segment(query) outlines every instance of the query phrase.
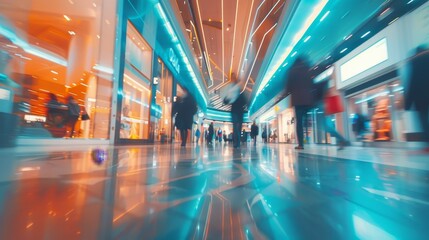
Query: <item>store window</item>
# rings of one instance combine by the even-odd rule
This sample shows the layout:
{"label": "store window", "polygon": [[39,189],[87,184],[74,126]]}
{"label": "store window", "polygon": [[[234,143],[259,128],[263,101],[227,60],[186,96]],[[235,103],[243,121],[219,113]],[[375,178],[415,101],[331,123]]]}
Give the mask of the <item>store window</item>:
{"label": "store window", "polygon": [[155,141],[160,141],[162,142],[171,141],[172,133],[172,102],[174,101],[173,96],[173,78],[172,74],[162,60],[159,57],[157,61],[158,66],[157,69],[158,71],[156,75],[157,80],[156,89],[156,94],[155,98],[156,110],[159,114],[156,114],[155,127]]}
{"label": "store window", "polygon": [[351,124],[350,129],[352,132],[355,139],[369,141],[403,141],[404,139],[403,133],[404,125],[403,114],[404,116],[403,101],[403,87],[400,85],[399,80],[396,80],[377,87],[375,87],[352,97],[348,98],[348,105],[350,122]]}
{"label": "store window", "polygon": [[151,93],[150,88],[150,81],[152,62],[152,50],[143,38],[137,31],[132,24],[128,22],[125,61],[125,65],[123,81],[121,118],[120,129],[120,139],[149,139],[149,128],[150,106]]}
{"label": "store window", "polygon": [[110,115],[112,88],[113,59],[116,22],[115,18],[116,2],[99,0],[91,1],[65,1],[53,4],[45,0],[34,0],[29,4],[24,4],[20,1],[7,1],[0,2],[0,51],[9,55],[8,61],[0,64],[8,66],[4,73],[9,79],[8,84],[14,83],[18,86],[14,88],[13,113],[20,117],[20,135],[29,138],[98,138],[105,139],[109,137]]}

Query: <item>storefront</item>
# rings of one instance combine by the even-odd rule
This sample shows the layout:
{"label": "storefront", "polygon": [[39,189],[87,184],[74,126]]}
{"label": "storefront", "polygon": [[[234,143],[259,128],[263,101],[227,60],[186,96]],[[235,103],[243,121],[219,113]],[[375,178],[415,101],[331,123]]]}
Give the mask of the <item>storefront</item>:
{"label": "storefront", "polygon": [[[18,1],[10,1],[6,4],[1,4],[0,15],[0,51],[9,56],[7,62],[0,62],[7,67],[4,74],[19,86],[14,89],[13,108],[13,114],[19,117],[18,144],[35,143],[34,139],[52,139],[65,138],[88,139],[109,139],[109,132],[112,98],[113,80],[112,76],[114,47],[115,47],[116,1],[109,1],[99,0],[87,2],[81,1],[77,2],[73,1],[53,3],[45,0],[35,0],[28,4],[23,4]],[[72,102],[78,104],[78,109],[71,114],[69,106]]]}
{"label": "storefront", "polygon": [[428,9],[428,3],[418,9],[393,22],[356,49],[335,63],[338,88],[344,92],[347,114],[344,123],[349,136],[352,141],[378,142],[385,141],[403,142],[408,141],[407,137],[408,133],[416,131],[416,119],[411,112],[404,111],[404,89],[407,84],[407,60],[414,48],[423,43],[427,43],[427,35],[424,36],[413,28],[406,27],[427,15]]}
{"label": "storefront", "polygon": [[153,50],[141,35],[140,35],[132,24],[128,22],[127,27],[127,31],[123,80],[122,91],[122,97],[121,112],[119,137],[122,142],[126,142],[126,140],[149,140],[149,129],[151,97],[152,95],[151,87],[152,66]]}
{"label": "storefront", "polygon": [[[354,138],[359,138],[368,141],[405,141],[405,135],[403,134],[405,125],[404,121],[403,94],[403,88],[397,78],[393,78],[393,80],[387,81],[380,85],[367,89],[360,93],[346,97],[349,111],[349,118],[351,123],[353,135]],[[364,133],[359,130],[359,121],[363,121],[359,118],[363,118]]]}
{"label": "storefront", "polygon": [[278,123],[279,121],[278,129],[279,127],[278,134],[279,136],[278,141],[284,143],[292,143],[290,144],[296,143],[295,126],[295,116],[294,109],[292,108],[287,108],[278,115]]}

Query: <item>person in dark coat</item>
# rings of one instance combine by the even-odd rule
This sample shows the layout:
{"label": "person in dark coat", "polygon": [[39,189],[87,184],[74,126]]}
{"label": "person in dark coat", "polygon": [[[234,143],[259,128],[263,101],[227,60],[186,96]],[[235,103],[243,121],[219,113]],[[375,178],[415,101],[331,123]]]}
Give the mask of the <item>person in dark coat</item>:
{"label": "person in dark coat", "polygon": [[314,86],[313,81],[310,74],[310,67],[303,56],[298,56],[288,73],[286,87],[286,94],[291,94],[291,106],[295,107],[296,125],[296,131],[298,142],[298,146],[294,149],[304,149],[304,142],[303,121],[307,114],[306,114],[309,110],[314,104]]}
{"label": "person in dark coat", "polygon": [[180,97],[173,107],[173,115],[175,115],[175,125],[180,132],[181,138],[181,146],[186,146],[186,143],[188,134],[188,130],[192,129],[193,118],[197,111],[197,106],[195,98],[185,89],[184,92],[184,96]]}
{"label": "person in dark coat", "polygon": [[235,73],[232,73],[231,78],[232,84],[228,90],[228,92],[224,99],[224,104],[231,104],[231,114],[233,126],[233,137],[232,139],[234,148],[238,148],[240,145],[240,140],[243,121],[245,108],[247,103],[246,98],[243,93],[240,92],[240,88]]}
{"label": "person in dark coat", "polygon": [[76,101],[73,97],[74,96],[68,96],[67,100],[68,114],[68,122],[70,129],[70,138],[74,138],[75,126],[79,118],[81,109],[80,108],[80,107]]}
{"label": "person in dark coat", "polygon": [[208,131],[207,144],[212,144],[212,142],[214,135],[214,123],[212,122],[209,126]]}
{"label": "person in dark coat", "polygon": [[406,89],[405,98],[405,109],[410,110],[414,106],[415,110],[418,112],[420,124],[421,124],[423,132],[423,139],[426,143],[426,147],[424,148],[424,152],[429,153],[429,99],[428,95],[429,87],[429,49],[421,46],[416,49],[416,54],[411,58],[409,62],[409,66],[410,72],[408,85]]}
{"label": "person in dark coat", "polygon": [[259,129],[255,122],[256,121],[254,121],[251,127],[251,138],[252,138],[254,142],[254,146],[256,146],[257,137],[259,133]]}
{"label": "person in dark coat", "polygon": [[240,93],[237,99],[232,103],[231,108],[231,112],[233,127],[233,144],[234,148],[238,148],[240,145],[240,138],[243,121],[245,108],[246,104],[246,100],[244,94]]}

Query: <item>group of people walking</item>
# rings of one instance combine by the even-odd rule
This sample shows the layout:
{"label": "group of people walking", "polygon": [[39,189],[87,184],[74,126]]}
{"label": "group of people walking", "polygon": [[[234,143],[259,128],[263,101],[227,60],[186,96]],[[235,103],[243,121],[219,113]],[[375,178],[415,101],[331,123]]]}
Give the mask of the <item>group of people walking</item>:
{"label": "group of people walking", "polygon": [[57,128],[61,128],[65,126],[69,128],[69,133],[67,137],[71,138],[76,136],[75,128],[76,124],[80,117],[82,117],[82,120],[88,120],[89,118],[86,112],[85,108],[81,107],[73,97],[74,96],[67,96],[67,102],[64,104],[60,102],[55,94],[49,92],[49,100],[46,104],[47,111],[46,116],[46,121],[48,125]]}
{"label": "group of people walking", "polygon": [[[328,90],[327,84],[315,84],[311,75],[311,68],[304,56],[298,56],[289,71],[286,77],[285,90],[286,96],[290,95],[290,102],[295,111],[297,145],[295,149],[300,150],[304,149],[304,124],[309,110],[316,107],[323,111],[326,115],[338,113],[338,112],[327,111],[325,103],[326,97],[333,95],[332,90]],[[424,48],[418,48],[416,53],[409,61],[410,74],[405,96],[405,109],[408,110],[413,107],[418,113],[423,132],[422,137],[427,145],[424,150],[429,153],[429,98],[425,92],[429,88],[428,73],[427,66],[429,66],[429,51]],[[232,83],[224,99],[224,104],[231,105],[231,115],[233,127],[233,133],[232,140],[234,148],[239,148],[244,114],[247,104],[247,100],[244,94],[239,87],[236,76],[232,74]],[[182,146],[186,145],[186,137],[185,130],[191,129],[193,116],[196,112],[196,103],[194,98],[188,94],[184,97],[180,106],[176,108],[176,125],[181,132],[182,138]],[[336,138],[340,150],[351,143],[347,139],[336,130],[330,118],[325,117],[324,128],[331,136]],[[259,130],[255,122],[251,128],[251,137],[255,145]],[[208,129],[209,138],[215,134],[212,122]],[[362,124],[354,123],[354,131],[358,129]],[[200,131],[197,135],[197,139],[201,135]]]}

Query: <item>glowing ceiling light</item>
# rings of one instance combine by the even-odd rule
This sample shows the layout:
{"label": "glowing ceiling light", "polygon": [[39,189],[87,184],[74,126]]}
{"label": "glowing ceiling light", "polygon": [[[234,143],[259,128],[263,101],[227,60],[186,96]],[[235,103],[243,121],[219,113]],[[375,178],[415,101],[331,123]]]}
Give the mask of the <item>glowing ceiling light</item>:
{"label": "glowing ceiling light", "polygon": [[67,15],[63,15],[63,16],[67,21],[71,21],[71,20]]}
{"label": "glowing ceiling light", "polygon": [[[300,5],[296,11],[303,14],[293,14],[296,16],[292,18],[291,23],[296,22],[303,25],[300,30],[295,33],[294,37],[290,38],[291,34],[283,34],[281,38],[279,46],[286,45],[283,48],[279,47],[275,50],[275,53],[271,60],[276,62],[270,62],[268,66],[267,71],[263,74],[263,78],[256,92],[256,96],[250,106],[251,109],[255,101],[260,92],[278,69],[284,62],[300,39],[301,39],[309,28],[314,22],[320,14],[325,7],[329,0],[320,0],[319,3],[314,6],[312,11],[308,11],[308,5],[304,4],[300,4]],[[331,11],[327,11],[320,20],[324,20],[328,15]],[[308,14],[306,19],[302,22],[301,18],[304,14]]]}
{"label": "glowing ceiling light", "polygon": [[324,20],[330,13],[330,11],[327,11],[322,17],[320,20],[320,22],[324,21]]}
{"label": "glowing ceiling light", "polygon": [[343,53],[349,49],[347,48],[345,48],[341,50],[340,53]]}
{"label": "glowing ceiling light", "polygon": [[311,36],[309,36],[304,39],[304,43],[306,43],[310,38],[311,40]]}
{"label": "glowing ceiling light", "polygon": [[367,32],[360,37],[363,38],[364,38],[372,32],[370,31]]}

